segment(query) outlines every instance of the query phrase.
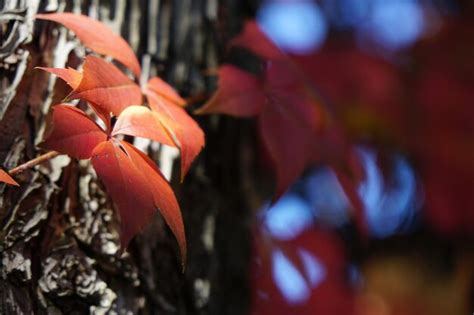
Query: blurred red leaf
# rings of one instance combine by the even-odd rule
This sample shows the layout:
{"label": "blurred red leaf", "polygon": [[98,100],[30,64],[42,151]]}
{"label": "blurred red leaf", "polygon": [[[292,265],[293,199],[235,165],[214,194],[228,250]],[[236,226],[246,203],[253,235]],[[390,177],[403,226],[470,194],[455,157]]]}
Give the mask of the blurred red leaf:
{"label": "blurred red leaf", "polygon": [[128,106],[133,105],[141,105],[143,100],[140,87],[131,80],[116,67],[112,64],[107,62],[100,58],[92,56],[86,56],[83,68],[83,77],[79,86],[71,92],[69,97],[83,99],[92,103],[99,108],[107,112],[111,112],[117,116]]}
{"label": "blurred red leaf", "polygon": [[132,70],[136,77],[140,76],[141,71],[139,63],[132,49],[129,45],[123,38],[116,34],[104,24],[99,21],[90,18],[84,15],[80,15],[69,13],[53,13],[49,14],[37,14],[36,18],[44,20],[54,21],[63,25],[70,30],[74,32],[79,39],[83,42],[85,46],[98,53],[111,56]]}
{"label": "blurred red leaf", "polygon": [[308,55],[295,55],[290,58],[297,67],[301,70],[308,81],[331,106],[334,119],[345,131],[346,135],[354,139],[362,138],[386,142],[404,138],[404,109],[402,101],[402,83],[394,66],[388,62],[378,58],[364,54],[351,45],[328,45],[315,53]]}
{"label": "blurred red leaf", "polygon": [[204,134],[199,126],[187,113],[183,108],[166,102],[163,98],[152,91],[146,89],[145,93],[152,111],[156,114],[164,128],[167,130],[174,142],[181,152],[181,181],[183,179],[189,169],[191,164],[204,146]]}
{"label": "blurred red leaf", "polygon": [[115,124],[112,135],[116,135],[121,134],[140,137],[148,138],[170,146],[175,146],[173,140],[166,129],[162,125],[159,114],[150,110],[150,109],[144,106],[129,106],[120,114]]}
{"label": "blurred red leaf", "polygon": [[223,66],[220,71],[220,84],[215,94],[211,99],[199,112],[203,113],[218,112],[242,117],[258,116],[259,129],[265,147],[274,164],[277,180],[276,195],[275,199],[279,198],[304,170],[306,166],[313,163],[315,151],[314,149],[323,119],[323,111],[318,101],[312,96],[304,82],[292,68],[284,61],[273,61],[268,63],[263,75],[257,77],[246,73],[230,65]]}
{"label": "blurred red leaf", "polygon": [[265,147],[273,161],[276,173],[277,181],[277,185],[274,200],[278,199],[298,177],[304,170],[309,158],[312,136],[305,127],[299,124],[297,119],[293,118],[291,113],[288,113],[288,109],[283,107],[276,109],[267,105],[259,117],[259,128]]}
{"label": "blurred red leaf", "polygon": [[472,234],[474,222],[474,200],[471,195],[474,184],[474,126],[472,122],[474,117],[474,109],[472,105],[474,81],[474,77],[468,78],[462,69],[458,69],[450,64],[449,55],[442,58],[433,60],[423,68],[416,86],[416,97],[418,108],[416,119],[417,123],[411,126],[410,132],[414,135],[408,139],[409,149],[418,162],[418,169],[422,179],[425,202],[425,214],[431,224],[439,231],[447,235],[464,234]]}
{"label": "blurred red leaf", "polygon": [[183,268],[186,261],[186,240],[184,226],[179,205],[173,192],[167,180],[163,176],[154,162],[146,155],[133,146],[125,142],[121,142],[126,151],[136,167],[145,175],[156,206],[178,241],[182,260]]}
{"label": "blurred red leaf", "polygon": [[90,157],[95,146],[107,139],[106,133],[82,111],[69,105],[63,104],[58,104],[53,107],[53,128],[51,133],[42,145],[44,148],[62,153],[78,159],[85,159]]}
{"label": "blurred red leaf", "polygon": [[196,112],[197,114],[206,113],[221,113],[241,117],[251,117],[260,113],[265,102],[265,97],[261,90],[263,89],[262,82],[254,75],[230,65],[224,65],[219,68],[219,75],[218,89],[207,103]]}
{"label": "blurred red leaf", "polygon": [[181,106],[185,106],[186,102],[170,85],[158,77],[152,77],[147,84],[147,88],[152,91],[156,94],[161,96],[164,99],[176,105]]}
{"label": "blurred red leaf", "polygon": [[284,54],[263,32],[260,28],[255,20],[248,20],[245,24],[243,29],[241,33],[231,40],[230,45],[235,46],[239,46],[244,47],[250,50],[260,56],[266,59],[280,59],[285,58]]}
{"label": "blurred red leaf", "polygon": [[101,143],[93,150],[91,159],[92,164],[98,176],[104,184],[107,191],[116,205],[120,214],[121,224],[121,242],[122,248],[126,248],[131,238],[139,232],[150,220],[155,211],[155,206],[153,194],[150,190],[150,182],[148,176],[138,168],[132,159],[126,153],[117,140],[112,139]]}
{"label": "blurred red leaf", "polygon": [[10,185],[19,186],[19,185],[8,173],[3,170],[0,169],[0,182],[3,182]]}

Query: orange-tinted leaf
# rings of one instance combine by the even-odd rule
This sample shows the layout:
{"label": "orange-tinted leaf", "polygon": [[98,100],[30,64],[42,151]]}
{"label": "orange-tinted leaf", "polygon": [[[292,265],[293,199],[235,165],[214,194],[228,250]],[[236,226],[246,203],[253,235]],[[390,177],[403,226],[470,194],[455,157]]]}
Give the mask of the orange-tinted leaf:
{"label": "orange-tinted leaf", "polygon": [[250,50],[256,54],[266,59],[281,59],[285,57],[281,50],[265,35],[259,27],[255,20],[250,20],[245,23],[243,31],[231,41],[231,45],[236,46],[241,46],[246,48]]}
{"label": "orange-tinted leaf", "polygon": [[88,102],[88,105],[93,109],[96,114],[105,124],[106,129],[107,133],[109,133],[111,129],[111,113],[105,109],[92,102]]}
{"label": "orange-tinted leaf", "polygon": [[132,70],[135,76],[139,77],[141,72],[140,65],[132,49],[124,39],[111,30],[104,24],[96,20],[90,18],[84,15],[80,15],[69,13],[54,13],[50,14],[38,14],[35,16],[39,19],[53,21],[61,24],[75,33],[78,38],[83,42],[85,46],[98,53],[111,56]]}
{"label": "orange-tinted leaf", "polygon": [[174,142],[181,152],[181,179],[183,179],[193,161],[204,146],[204,134],[199,126],[187,113],[183,108],[170,104],[164,101],[163,98],[151,91],[146,91],[146,93],[150,107],[158,116],[162,124],[172,137]]}
{"label": "orange-tinted leaf", "polygon": [[[52,68],[38,67],[36,68],[56,75],[66,82],[72,89],[76,89],[79,85],[82,79],[82,74],[83,73],[71,68],[64,69],[62,68]],[[89,104],[96,113],[100,119],[102,119],[106,125],[108,130],[110,123],[110,114],[109,112],[90,102]]]}
{"label": "orange-tinted leaf", "polygon": [[94,168],[98,176],[103,182],[108,193],[118,209],[121,221],[121,240],[122,248],[125,249],[129,242],[150,220],[155,211],[154,198],[150,190],[150,182],[145,173],[138,169],[130,157],[124,151],[117,140],[112,139],[101,143],[94,149],[91,159]]}
{"label": "orange-tinted leaf", "polygon": [[103,130],[82,111],[74,107],[63,104],[54,105],[53,112],[53,129],[51,133],[43,144],[45,148],[63,153],[78,159],[85,159],[90,157],[95,146],[107,139],[107,136]]}
{"label": "orange-tinted leaf", "polygon": [[148,108],[144,106],[129,106],[120,114],[115,124],[112,134],[113,135],[121,134],[133,136],[148,138],[170,146],[175,146],[175,144],[165,128],[162,125],[159,115],[155,112],[153,112]]}
{"label": "orange-tinted leaf", "polygon": [[65,69],[61,68],[36,67],[36,68],[56,75],[66,82],[72,89],[76,89],[79,85],[82,79],[82,73],[74,69],[70,68]]}
{"label": "orange-tinted leaf", "polygon": [[167,181],[162,175],[155,163],[146,155],[131,145],[123,141],[122,144],[135,165],[142,173],[146,175],[155,203],[164,219],[177,239],[180,249],[183,266],[186,261],[186,242],[184,226],[179,205],[172,189]]}
{"label": "orange-tinted leaf", "polygon": [[147,84],[147,88],[152,91],[176,105],[180,106],[184,106],[186,105],[186,101],[167,83],[160,78],[158,77],[154,77],[149,80]]}
{"label": "orange-tinted leaf", "polygon": [[222,113],[234,116],[243,117],[250,117],[259,114],[265,102],[265,97],[262,90],[263,88],[262,83],[253,75],[234,66],[229,65],[225,65],[219,68],[219,77],[218,88],[216,92],[208,102],[201,108],[195,112],[199,114],[206,113]]}
{"label": "orange-tinted leaf", "polygon": [[0,182],[3,182],[10,185],[19,186],[19,185],[8,173],[3,170],[0,169]]}
{"label": "orange-tinted leaf", "polygon": [[83,68],[83,77],[81,82],[77,88],[70,95],[71,98],[80,98],[95,104],[98,107],[108,112],[112,112],[114,115],[118,116],[122,110],[131,105],[138,105],[142,104],[142,96],[140,87],[131,80],[116,67],[112,64],[107,62],[100,58],[92,56],[87,56]]}

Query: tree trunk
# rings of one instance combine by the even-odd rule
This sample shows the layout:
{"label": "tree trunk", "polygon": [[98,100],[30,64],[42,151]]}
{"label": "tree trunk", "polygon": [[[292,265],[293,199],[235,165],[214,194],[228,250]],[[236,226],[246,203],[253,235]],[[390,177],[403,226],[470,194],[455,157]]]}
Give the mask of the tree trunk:
{"label": "tree trunk", "polygon": [[[252,127],[229,118],[199,118],[199,123],[206,133],[206,147],[182,185],[178,184],[174,151],[145,142],[138,143],[166,169],[173,170],[172,182],[182,207],[188,242],[188,261],[185,273],[181,272],[176,242],[159,215],[132,242],[124,256],[118,256],[119,243],[117,219],[113,206],[88,161],[74,161],[65,156],[59,156],[16,177],[21,187],[0,187],[1,251],[0,314],[115,314],[245,314],[249,304],[248,275],[250,216],[247,194],[249,189],[242,185],[253,161],[248,159],[249,135]],[[34,70],[37,66],[60,67],[68,66],[77,67],[86,51],[71,33],[53,23],[33,20],[36,12],[67,11],[85,14],[99,19],[124,36],[137,53],[144,69],[142,81],[153,75],[159,75],[178,89],[184,96],[207,95],[215,85],[215,79],[207,75],[218,66],[219,52],[224,51],[216,39],[222,39],[222,29],[235,31],[241,21],[242,12],[237,11],[239,1],[231,1],[218,5],[217,0],[177,0],[173,1],[145,0],[90,1],[38,0],[0,0],[0,120],[0,159],[5,169],[10,169],[41,154],[38,147],[44,134],[51,106],[60,102],[68,93],[67,86],[45,72]]]}

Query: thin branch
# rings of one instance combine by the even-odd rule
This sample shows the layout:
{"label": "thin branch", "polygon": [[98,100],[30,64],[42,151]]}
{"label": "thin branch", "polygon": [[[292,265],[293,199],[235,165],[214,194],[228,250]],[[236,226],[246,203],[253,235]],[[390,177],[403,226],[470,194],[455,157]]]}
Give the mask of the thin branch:
{"label": "thin branch", "polygon": [[55,151],[51,151],[51,152],[46,153],[37,157],[18,166],[10,170],[9,173],[12,176],[19,174],[26,170],[46,161],[51,159],[59,155],[60,155],[60,153]]}

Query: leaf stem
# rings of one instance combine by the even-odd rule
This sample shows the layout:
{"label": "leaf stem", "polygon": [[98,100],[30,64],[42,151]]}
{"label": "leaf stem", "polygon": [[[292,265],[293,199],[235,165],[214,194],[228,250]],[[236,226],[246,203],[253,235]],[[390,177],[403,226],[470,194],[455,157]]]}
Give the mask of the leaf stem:
{"label": "leaf stem", "polygon": [[41,163],[51,159],[59,155],[60,155],[60,153],[55,151],[51,151],[49,152],[41,155],[18,166],[10,170],[9,173],[12,176],[19,174],[26,170],[35,166]]}

